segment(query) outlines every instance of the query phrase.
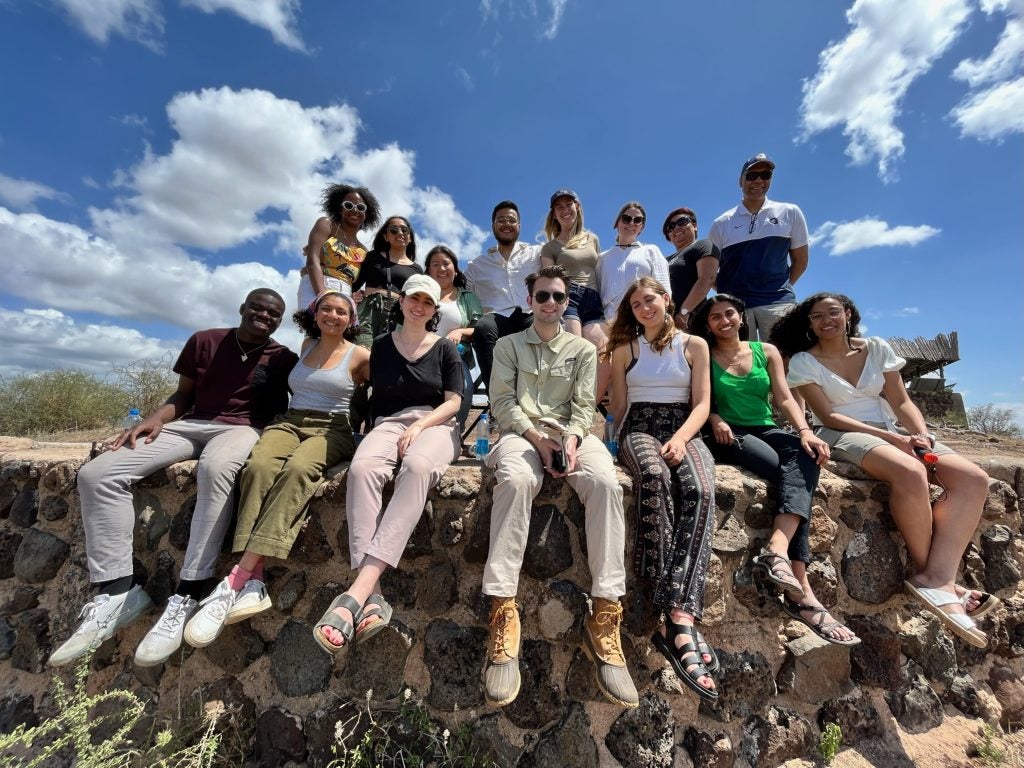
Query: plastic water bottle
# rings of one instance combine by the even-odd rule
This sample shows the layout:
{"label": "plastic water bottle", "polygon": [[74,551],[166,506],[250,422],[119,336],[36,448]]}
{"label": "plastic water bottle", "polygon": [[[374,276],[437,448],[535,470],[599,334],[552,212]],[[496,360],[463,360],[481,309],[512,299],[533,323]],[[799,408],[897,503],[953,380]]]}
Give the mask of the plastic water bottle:
{"label": "plastic water bottle", "polygon": [[477,425],[475,449],[475,454],[478,459],[483,460],[489,452],[490,448],[490,435],[489,420],[487,414],[483,413],[480,417]]}
{"label": "plastic water bottle", "polygon": [[461,342],[457,344],[457,351],[460,356],[464,356],[466,348],[464,343]]}
{"label": "plastic water bottle", "polygon": [[122,420],[122,429],[127,430],[132,429],[142,421],[139,408],[131,408],[127,416]]}
{"label": "plastic water bottle", "polygon": [[613,459],[617,458],[618,444],[613,415],[609,414],[606,419],[604,434],[604,442],[606,447]]}

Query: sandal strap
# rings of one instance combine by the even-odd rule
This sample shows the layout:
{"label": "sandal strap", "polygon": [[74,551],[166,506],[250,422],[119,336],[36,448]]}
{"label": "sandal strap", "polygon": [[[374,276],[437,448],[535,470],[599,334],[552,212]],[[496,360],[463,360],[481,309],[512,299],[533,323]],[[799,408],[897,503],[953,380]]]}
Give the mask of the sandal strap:
{"label": "sandal strap", "polygon": [[[686,674],[695,680],[702,676],[713,677],[703,661],[702,655],[695,638],[695,627],[677,624],[671,621],[666,621],[666,638],[676,657],[682,665]],[[675,640],[680,635],[690,638],[681,645],[677,647]],[[697,661],[688,661],[692,657]]]}
{"label": "sandal strap", "polygon": [[[317,629],[327,626],[337,629],[345,638],[347,642],[351,640],[354,629],[354,624],[358,624],[362,617],[362,609],[358,602],[351,596],[343,593],[335,598],[316,626]],[[335,613],[336,608],[344,608],[350,611],[353,617],[352,623]]]}
{"label": "sandal strap", "polygon": [[827,608],[788,601],[793,610],[801,612],[812,612],[812,617],[805,620],[816,629],[820,633],[833,637],[836,630],[844,626],[832,616]]}
{"label": "sandal strap", "polygon": [[378,617],[383,618],[384,614],[390,609],[390,606],[382,595],[378,593],[373,593],[367,598],[366,605],[369,605],[370,607],[362,611],[360,620],[372,617]]}

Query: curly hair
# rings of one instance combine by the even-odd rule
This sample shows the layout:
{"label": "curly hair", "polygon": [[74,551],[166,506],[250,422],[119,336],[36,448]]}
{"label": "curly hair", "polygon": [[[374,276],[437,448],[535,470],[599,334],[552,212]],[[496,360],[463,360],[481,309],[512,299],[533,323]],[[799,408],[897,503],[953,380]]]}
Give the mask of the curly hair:
{"label": "curly hair", "polygon": [[452,250],[447,245],[439,244],[430,249],[425,257],[424,268],[424,273],[429,275],[429,270],[432,257],[436,254],[441,254],[448,258],[452,264],[455,274],[453,281],[453,285],[457,288],[465,289],[467,285],[466,279],[462,271],[459,266],[458,259]]}
{"label": "curly hair", "polygon": [[[316,339],[321,338],[322,332],[315,320],[315,313],[306,308],[296,311],[291,318],[307,338]],[[342,335],[346,341],[355,342],[358,333],[357,328],[353,325],[349,323]]]}
{"label": "curly hair", "polygon": [[396,220],[402,221],[409,231],[409,241],[406,247],[406,255],[411,261],[415,262],[416,256],[416,248],[414,228],[406,217],[397,215],[387,217],[374,236],[371,249],[387,256],[390,251],[390,245],[386,239],[386,233],[391,221]]}
{"label": "curly hair", "polygon": [[380,220],[380,206],[375,196],[365,187],[358,187],[346,184],[331,184],[324,189],[321,196],[322,211],[332,222],[340,222],[342,205],[345,197],[351,193],[358,193],[362,198],[367,207],[361,231],[377,226]]}
{"label": "curly hair", "polygon": [[747,340],[749,336],[744,314],[746,307],[742,300],[730,294],[720,293],[705,299],[696,307],[690,316],[689,329],[691,333],[704,339],[708,344],[710,348],[714,348],[717,340],[708,325],[709,314],[714,305],[721,303],[727,303],[733,306],[739,314],[741,319],[741,326],[739,332],[739,338],[742,342]]}
{"label": "curly hair", "polygon": [[620,346],[628,344],[645,333],[643,326],[636,321],[631,305],[631,296],[639,289],[649,289],[666,297],[666,310],[663,325],[655,339],[650,342],[651,349],[659,353],[669,346],[676,331],[673,320],[675,308],[669,293],[659,281],[649,276],[644,276],[633,281],[628,287],[616,310],[615,319],[608,333],[608,340],[605,348],[604,359],[610,359],[613,351]]}
{"label": "curly hair", "polygon": [[823,300],[832,299],[838,302],[851,313],[846,333],[848,345],[850,337],[860,337],[859,324],[861,317],[857,308],[850,298],[843,294],[828,292],[820,292],[809,297],[794,307],[773,326],[769,336],[770,342],[776,346],[785,357],[791,357],[797,353],[808,350],[816,344],[818,340],[810,326],[809,316],[814,305]]}

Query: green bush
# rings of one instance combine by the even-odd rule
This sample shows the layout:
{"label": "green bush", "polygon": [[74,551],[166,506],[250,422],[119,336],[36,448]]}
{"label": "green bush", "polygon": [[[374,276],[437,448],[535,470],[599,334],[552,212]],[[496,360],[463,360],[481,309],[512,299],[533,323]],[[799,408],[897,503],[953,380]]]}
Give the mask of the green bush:
{"label": "green bush", "polygon": [[130,408],[137,407],[144,415],[156,409],[175,388],[177,378],[166,362],[137,361],[114,369],[102,380],[84,371],[64,369],[0,379],[0,434],[12,436],[40,436],[64,432],[92,430],[118,427]]}

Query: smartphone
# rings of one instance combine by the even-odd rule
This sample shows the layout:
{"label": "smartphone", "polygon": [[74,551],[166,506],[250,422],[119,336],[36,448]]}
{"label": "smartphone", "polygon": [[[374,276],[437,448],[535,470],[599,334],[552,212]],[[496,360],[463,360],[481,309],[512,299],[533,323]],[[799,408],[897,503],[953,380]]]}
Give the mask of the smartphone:
{"label": "smartphone", "polygon": [[557,472],[566,472],[566,466],[564,454],[562,451],[553,451],[551,463],[552,469]]}

